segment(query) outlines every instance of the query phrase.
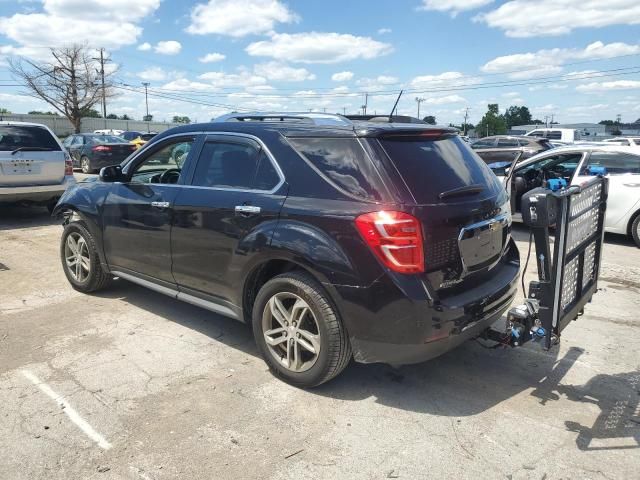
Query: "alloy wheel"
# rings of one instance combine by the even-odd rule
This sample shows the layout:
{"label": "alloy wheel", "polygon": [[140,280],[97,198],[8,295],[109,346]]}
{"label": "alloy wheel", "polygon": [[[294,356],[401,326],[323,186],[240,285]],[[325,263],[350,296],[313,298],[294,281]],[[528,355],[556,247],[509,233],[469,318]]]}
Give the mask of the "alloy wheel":
{"label": "alloy wheel", "polygon": [[262,318],[262,328],[265,342],[271,355],[286,368],[294,372],[303,372],[311,368],[317,361],[321,347],[321,338],[316,317],[307,302],[297,295],[289,292],[279,292],[272,296],[266,304]]}
{"label": "alloy wheel", "polygon": [[65,244],[65,262],[69,272],[74,279],[79,282],[84,282],[90,274],[90,257],[88,245],[83,237],[79,233],[73,232],[68,235]]}
{"label": "alloy wheel", "polygon": [[89,160],[87,157],[82,157],[81,160],[81,168],[84,174],[85,173],[90,173],[90,169]]}

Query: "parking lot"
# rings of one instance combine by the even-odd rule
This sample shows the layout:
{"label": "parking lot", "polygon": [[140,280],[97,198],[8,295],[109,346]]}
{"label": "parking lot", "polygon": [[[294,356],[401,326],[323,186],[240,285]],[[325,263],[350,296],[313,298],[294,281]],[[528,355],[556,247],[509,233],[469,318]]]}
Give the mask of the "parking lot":
{"label": "parking lot", "polygon": [[[274,378],[258,355],[249,327],[124,281],[116,281],[108,291],[90,297],[73,291],[65,279],[57,254],[61,227],[41,208],[1,208],[0,215],[0,467],[1,479],[45,479],[296,478],[532,478],[637,478],[640,453],[640,252],[629,239],[607,235],[599,293],[577,322],[567,328],[558,349],[545,353],[534,343],[520,349],[487,349],[472,341],[431,362],[395,369],[389,366],[352,364],[336,379],[314,390],[298,390]],[[525,260],[528,233],[520,226],[514,232]],[[529,266],[528,280],[535,274],[535,265]]]}

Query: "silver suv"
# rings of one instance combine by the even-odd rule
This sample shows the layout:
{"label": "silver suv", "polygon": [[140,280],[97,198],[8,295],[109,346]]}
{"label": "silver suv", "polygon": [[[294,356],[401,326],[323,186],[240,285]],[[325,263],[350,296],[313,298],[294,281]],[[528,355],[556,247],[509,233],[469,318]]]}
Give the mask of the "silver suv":
{"label": "silver suv", "polygon": [[46,205],[52,211],[58,199],[67,187],[75,183],[71,159],[57,138],[49,128],[40,124],[21,122],[0,122],[0,204],[15,203],[26,203]]}

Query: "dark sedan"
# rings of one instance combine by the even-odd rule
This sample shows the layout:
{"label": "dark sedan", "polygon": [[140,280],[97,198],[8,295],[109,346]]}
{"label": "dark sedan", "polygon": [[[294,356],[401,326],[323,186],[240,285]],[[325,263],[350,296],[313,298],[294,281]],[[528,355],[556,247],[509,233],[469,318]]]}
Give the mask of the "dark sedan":
{"label": "dark sedan", "polygon": [[73,160],[74,167],[80,167],[84,173],[94,173],[103,167],[119,164],[133,152],[137,147],[120,137],[112,135],[88,134],[75,134],[68,137],[64,140],[63,144],[70,154]]}
{"label": "dark sedan", "polygon": [[510,136],[502,135],[487,137],[477,140],[471,144],[471,148],[488,164],[499,162],[511,162],[517,153],[523,152],[522,158],[525,159],[554,147],[544,138],[520,136]]}

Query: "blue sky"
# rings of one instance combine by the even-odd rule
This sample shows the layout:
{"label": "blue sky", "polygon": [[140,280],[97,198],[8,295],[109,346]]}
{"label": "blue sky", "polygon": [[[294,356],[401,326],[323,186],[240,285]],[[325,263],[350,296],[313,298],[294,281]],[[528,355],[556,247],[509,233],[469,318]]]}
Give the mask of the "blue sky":
{"label": "blue sky", "polygon": [[358,113],[366,91],[370,93],[368,112],[389,113],[399,89],[407,90],[399,105],[399,113],[417,115],[416,97],[422,98],[420,115],[434,114],[440,123],[460,123],[468,107],[471,123],[479,120],[489,103],[499,103],[502,111],[510,105],[527,105],[536,118],[552,115],[561,122],[596,121],[621,115],[624,122],[640,118],[640,23],[640,3],[636,0],[508,0],[341,0],[211,0],[207,1],[145,0],[26,0],[0,2],[0,106],[15,112],[49,108],[40,101],[22,95],[5,66],[9,56],[25,56],[36,60],[47,57],[47,47],[79,43],[106,48],[119,69],[116,75],[119,96],[108,103],[108,112],[140,118],[144,113],[143,81],[150,82],[150,110],[155,119],[169,119],[174,115],[186,115],[201,122],[234,108],[240,110],[309,110]]}

